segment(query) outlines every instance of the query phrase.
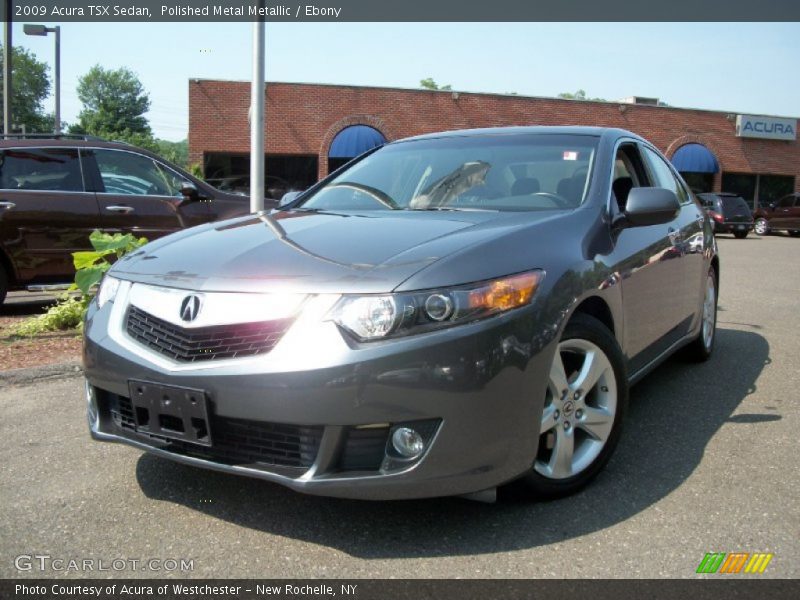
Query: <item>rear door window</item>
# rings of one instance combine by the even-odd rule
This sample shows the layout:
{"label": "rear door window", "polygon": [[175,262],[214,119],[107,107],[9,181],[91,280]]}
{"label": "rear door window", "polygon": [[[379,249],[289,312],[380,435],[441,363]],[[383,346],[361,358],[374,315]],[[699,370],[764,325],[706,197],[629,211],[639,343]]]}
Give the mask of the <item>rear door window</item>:
{"label": "rear door window", "polygon": [[685,204],[689,202],[690,198],[682,184],[675,176],[666,161],[648,147],[643,146],[643,153],[649,166],[652,177],[655,181],[654,186],[673,191],[681,204]]}
{"label": "rear door window", "polygon": [[21,148],[5,150],[0,153],[0,189],[11,190],[52,191],[84,192],[84,185],[77,148]]}

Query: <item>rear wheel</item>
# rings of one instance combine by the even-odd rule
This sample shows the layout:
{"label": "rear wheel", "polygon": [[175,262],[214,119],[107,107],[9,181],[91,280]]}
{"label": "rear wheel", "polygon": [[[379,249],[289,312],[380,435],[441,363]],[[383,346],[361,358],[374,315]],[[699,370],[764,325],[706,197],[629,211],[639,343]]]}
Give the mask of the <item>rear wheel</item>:
{"label": "rear wheel", "polygon": [[769,228],[767,220],[763,218],[759,218],[755,220],[754,226],[754,230],[756,234],[760,236],[767,235],[769,232]]}
{"label": "rear wheel", "polygon": [[734,233],[734,237],[738,239],[743,239],[747,237],[748,233],[748,231],[735,231]]}
{"label": "rear wheel", "polygon": [[717,305],[717,280],[715,272],[712,267],[707,274],[702,313],[702,323],[701,330],[697,338],[686,347],[686,354],[689,359],[699,362],[703,362],[709,359],[713,351],[716,327]]}
{"label": "rear wheel", "polygon": [[552,364],[539,431],[538,451],[531,470],[519,480],[519,484],[528,494],[538,498],[558,498],[574,493],[589,483],[606,464],[614,450],[620,435],[623,418],[627,408],[628,388],[621,351],[611,332],[598,320],[582,314],[574,316],[565,329]]}
{"label": "rear wheel", "polygon": [[800,230],[793,230],[789,232],[790,236],[795,237],[800,237]]}

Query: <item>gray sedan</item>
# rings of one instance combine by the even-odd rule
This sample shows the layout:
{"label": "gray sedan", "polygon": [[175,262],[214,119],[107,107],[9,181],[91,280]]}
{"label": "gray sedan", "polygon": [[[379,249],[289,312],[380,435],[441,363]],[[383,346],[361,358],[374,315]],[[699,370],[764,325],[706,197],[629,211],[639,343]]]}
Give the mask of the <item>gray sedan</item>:
{"label": "gray sedan", "polygon": [[89,426],[94,439],[123,443],[187,464],[270,480],[306,493],[364,499],[391,499],[462,495],[490,501],[498,486],[511,482],[533,497],[560,497],[582,488],[605,466],[620,436],[630,385],[679,349],[698,360],[708,359],[714,346],[719,266],[711,223],[679,175],[651,144],[628,131],[585,127],[526,127],[447,132],[392,142],[361,157],[273,211],[205,225],[165,237],[120,260],[106,276],[86,319],[84,356]]}

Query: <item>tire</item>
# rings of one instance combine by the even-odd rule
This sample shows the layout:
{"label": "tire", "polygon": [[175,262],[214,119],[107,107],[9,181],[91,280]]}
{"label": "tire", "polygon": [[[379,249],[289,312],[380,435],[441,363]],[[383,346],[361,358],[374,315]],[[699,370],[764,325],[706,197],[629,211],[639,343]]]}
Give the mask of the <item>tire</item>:
{"label": "tire", "polygon": [[705,292],[703,304],[702,323],[701,329],[696,339],[687,346],[684,355],[693,362],[705,362],[710,358],[713,352],[716,335],[717,304],[718,298],[718,280],[712,266],[709,270],[706,280]]}
{"label": "tire", "polygon": [[744,239],[748,236],[748,231],[735,231],[734,234],[733,234],[735,238],[740,239]]}
{"label": "tire", "polygon": [[800,237],[800,231],[798,230],[793,230],[789,232],[789,235],[792,237]]}
{"label": "tire", "polygon": [[[618,442],[628,402],[628,385],[622,353],[613,335],[599,320],[580,313],[573,316],[564,331],[555,354],[540,427],[538,452],[532,468],[515,483],[515,487],[529,497],[540,499],[553,499],[568,496],[585,487],[603,468],[611,456]],[[582,373],[590,360],[593,367],[587,375],[594,375],[587,391],[579,383],[586,380]],[[578,451],[569,457],[566,453],[578,443]],[[563,395],[565,387],[568,393]]]}
{"label": "tire", "polygon": [[7,294],[8,288],[8,278],[2,265],[0,265],[0,306],[2,306],[5,300]]}
{"label": "tire", "polygon": [[754,230],[757,235],[761,236],[769,234],[769,227],[768,222],[765,218],[761,217],[755,220],[754,226]]}

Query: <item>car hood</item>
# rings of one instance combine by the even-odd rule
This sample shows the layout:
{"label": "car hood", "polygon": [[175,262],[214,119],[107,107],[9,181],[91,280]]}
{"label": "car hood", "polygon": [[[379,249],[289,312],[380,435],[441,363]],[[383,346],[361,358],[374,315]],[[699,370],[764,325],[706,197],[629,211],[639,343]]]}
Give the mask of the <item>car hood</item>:
{"label": "car hood", "polygon": [[414,274],[450,254],[525,226],[555,217],[559,213],[505,213],[477,211],[342,213],[294,211],[243,217],[183,231],[156,241],[117,262],[111,271],[114,276],[142,283],[205,291],[289,291],[307,293],[377,293],[391,291]]}

